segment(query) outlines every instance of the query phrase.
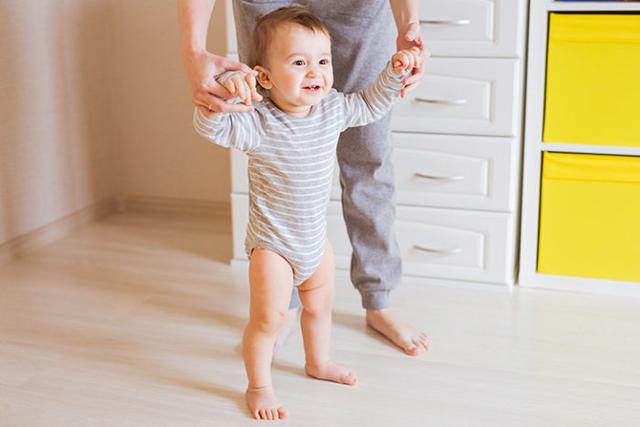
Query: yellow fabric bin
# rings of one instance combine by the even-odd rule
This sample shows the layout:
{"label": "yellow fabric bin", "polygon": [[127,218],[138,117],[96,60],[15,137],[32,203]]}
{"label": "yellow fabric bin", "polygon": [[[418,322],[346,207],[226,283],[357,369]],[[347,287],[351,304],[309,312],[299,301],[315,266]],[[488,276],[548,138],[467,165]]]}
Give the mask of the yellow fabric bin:
{"label": "yellow fabric bin", "polygon": [[550,274],[640,282],[640,157],[554,153],[546,152],[543,157],[538,258],[538,272]]}
{"label": "yellow fabric bin", "polygon": [[551,13],[550,17],[549,30],[545,115],[543,138],[545,142],[595,145],[640,146],[640,14],[573,14]]}

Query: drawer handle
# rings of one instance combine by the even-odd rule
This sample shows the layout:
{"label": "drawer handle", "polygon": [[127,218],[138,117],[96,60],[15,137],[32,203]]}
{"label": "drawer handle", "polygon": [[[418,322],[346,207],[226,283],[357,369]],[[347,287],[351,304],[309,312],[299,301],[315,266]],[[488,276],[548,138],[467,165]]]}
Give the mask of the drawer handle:
{"label": "drawer handle", "polygon": [[456,99],[452,100],[440,99],[434,99],[418,97],[414,99],[419,102],[435,104],[450,105],[463,105],[467,103],[467,99]]}
{"label": "drawer handle", "polygon": [[419,20],[420,24],[439,25],[447,25],[458,26],[469,25],[472,21],[468,19],[458,19],[456,20]]}
{"label": "drawer handle", "polygon": [[422,173],[417,172],[413,174],[415,175],[413,176],[424,179],[442,181],[453,181],[462,180],[465,178],[464,175],[442,176],[424,174]]}
{"label": "drawer handle", "polygon": [[442,254],[450,255],[455,254],[461,253],[462,249],[460,248],[446,249],[435,249],[426,247],[421,245],[416,244],[412,246],[415,249],[424,252]]}

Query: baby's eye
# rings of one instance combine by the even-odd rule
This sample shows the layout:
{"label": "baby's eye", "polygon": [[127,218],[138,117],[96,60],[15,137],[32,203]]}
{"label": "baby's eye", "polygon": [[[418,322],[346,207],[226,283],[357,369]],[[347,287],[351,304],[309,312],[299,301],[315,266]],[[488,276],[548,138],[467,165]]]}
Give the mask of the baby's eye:
{"label": "baby's eye", "polygon": [[331,62],[327,59],[323,59],[318,62],[322,65],[327,65]]}
{"label": "baby's eye", "polygon": [[305,63],[303,60],[298,60],[294,61],[294,64],[298,66],[302,66],[306,64]]}

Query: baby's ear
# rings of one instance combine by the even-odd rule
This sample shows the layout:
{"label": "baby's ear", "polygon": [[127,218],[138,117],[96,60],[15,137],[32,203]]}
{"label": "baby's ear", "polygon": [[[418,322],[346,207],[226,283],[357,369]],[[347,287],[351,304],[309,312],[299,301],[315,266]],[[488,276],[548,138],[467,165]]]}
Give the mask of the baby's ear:
{"label": "baby's ear", "polygon": [[270,73],[267,69],[262,66],[258,65],[254,66],[254,70],[258,72],[258,74],[256,78],[257,82],[265,89],[267,90],[271,89],[273,85],[271,80],[270,77]]}

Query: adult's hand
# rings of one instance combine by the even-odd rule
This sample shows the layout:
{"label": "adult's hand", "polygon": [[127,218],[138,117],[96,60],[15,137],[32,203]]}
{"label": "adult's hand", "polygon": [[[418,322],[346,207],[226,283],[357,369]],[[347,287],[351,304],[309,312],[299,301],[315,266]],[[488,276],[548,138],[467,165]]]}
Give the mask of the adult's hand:
{"label": "adult's hand", "polygon": [[[233,96],[225,88],[216,81],[216,76],[226,71],[241,71],[254,75],[258,74],[246,65],[203,50],[184,55],[184,65],[192,91],[192,102],[206,117],[221,112],[241,112],[250,111],[254,108],[250,105],[229,103],[225,100]],[[251,100],[259,101],[263,98],[253,87],[251,94]]]}
{"label": "adult's hand", "polygon": [[424,76],[424,66],[430,54],[427,48],[425,47],[420,27],[418,22],[410,22],[403,27],[398,29],[398,35],[396,43],[398,51],[412,49],[410,48],[417,47],[420,51],[420,60],[416,67],[413,70],[410,76],[406,78],[403,82],[404,85],[400,95],[401,97],[405,96],[407,91],[413,90]]}

